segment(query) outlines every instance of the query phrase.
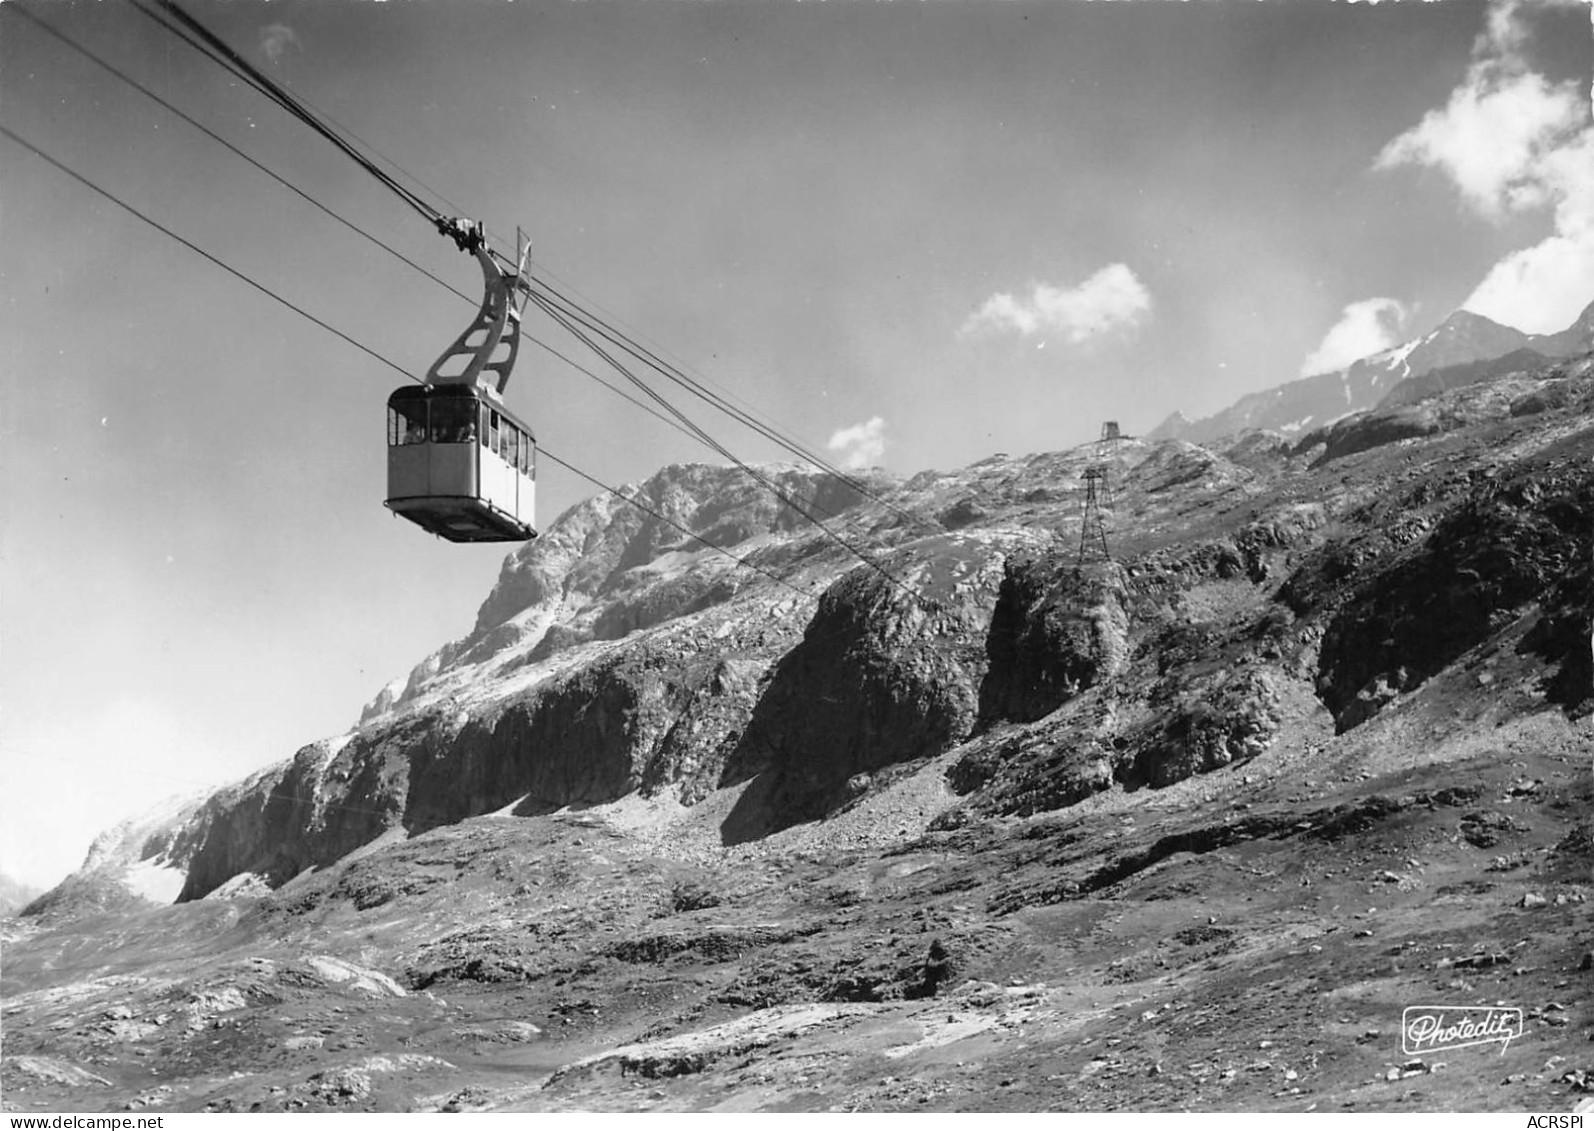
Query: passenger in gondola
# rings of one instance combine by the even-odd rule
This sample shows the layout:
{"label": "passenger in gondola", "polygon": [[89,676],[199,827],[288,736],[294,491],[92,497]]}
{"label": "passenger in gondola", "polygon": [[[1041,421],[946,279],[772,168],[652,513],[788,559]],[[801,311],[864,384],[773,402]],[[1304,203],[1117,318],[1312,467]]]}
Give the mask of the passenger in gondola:
{"label": "passenger in gondola", "polygon": [[433,404],[431,414],[431,442],[435,444],[455,444],[471,442],[474,438],[474,411],[468,405],[461,411],[462,406],[445,402]]}

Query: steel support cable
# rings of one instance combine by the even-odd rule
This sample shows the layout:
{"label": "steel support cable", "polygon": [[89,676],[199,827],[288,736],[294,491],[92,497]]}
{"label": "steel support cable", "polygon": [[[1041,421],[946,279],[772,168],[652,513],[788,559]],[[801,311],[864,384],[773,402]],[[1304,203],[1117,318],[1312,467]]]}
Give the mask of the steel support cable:
{"label": "steel support cable", "polygon": [[582,329],[557,309],[548,305],[542,297],[534,294],[530,300],[559,324],[666,411],[678,420],[683,428],[710,448],[728,459],[735,458],[717,441],[660,393],[627,369],[622,363],[596,342]]}
{"label": "steel support cable", "polygon": [[778,444],[789,452],[833,473],[839,479],[848,479],[844,472],[829,466],[823,459],[772,427],[758,420],[745,410],[729,403],[728,398],[711,390],[604,319],[586,309],[541,278],[532,277],[532,282],[541,287],[552,300],[567,314],[662,375],[692,392],[701,399]]}
{"label": "steel support cable", "polygon": [[[702,444],[752,475],[808,521],[821,526],[820,520],[797,504],[711,436],[705,429],[693,422],[685,413],[648,385],[607,350],[600,347],[582,327],[587,325],[548,303],[545,296],[528,294],[538,307],[605,361],[682,422],[677,427],[695,438]],[[838,519],[851,526],[859,521],[844,517],[844,508],[837,510],[822,503],[816,498],[809,504],[832,520]],[[860,494],[868,495],[867,490],[860,490]],[[845,478],[838,474],[837,478],[845,482]]]}
{"label": "steel support cable", "polygon": [[830,473],[850,486],[859,487],[851,478],[793,440],[753,417],[746,411],[730,404],[726,398],[705,388],[698,382],[601,318],[582,307],[540,278],[532,278],[565,314],[654,370],[791,453]]}
{"label": "steel support cable", "polygon": [[740,564],[759,573],[767,578],[807,599],[815,599],[813,594],[754,562],[721,547],[658,511],[574,466],[538,444],[537,450],[538,458],[545,457],[597,487],[679,531],[706,547],[733,558]]}
{"label": "steel support cable", "polygon": [[604,336],[617,345],[624,343],[626,351],[656,370],[687,386],[713,386],[713,392],[701,387],[693,389],[694,393],[798,457],[844,481],[852,479],[844,471],[833,466],[794,437],[784,434],[775,424],[759,419],[753,406],[729,390],[705,377],[691,375],[682,366],[665,358],[634,334],[627,332],[616,317],[606,314],[589,301],[584,305],[571,296],[568,283],[563,292],[547,281],[557,276],[544,267],[541,276],[529,277],[570,312],[579,312],[590,328],[604,327]]}
{"label": "steel support cable", "polygon": [[[423,216],[435,224],[444,217],[442,212],[402,184],[325,123],[320,116],[273,80],[171,0],[152,0],[196,36],[218,57],[229,63],[234,71],[342,152]],[[134,0],[135,4],[142,5],[143,0]]]}
{"label": "steel support cable", "polygon": [[[756,407],[733,391],[701,374],[694,376],[686,369],[687,363],[671,361],[659,355],[661,348],[650,345],[638,333],[626,331],[622,320],[578,293],[572,285],[564,283],[565,293],[547,283],[547,279],[559,280],[558,275],[534,258],[527,262],[540,268],[542,278],[533,279],[563,303],[610,329],[612,333],[630,343],[627,351],[662,372],[667,368],[680,375],[682,380],[711,386],[727,400],[736,402],[741,408],[735,411],[727,405],[714,404],[767,437],[792,454],[844,482],[866,497],[925,527],[939,531],[944,528],[896,506],[882,496],[872,492],[867,484],[831,464],[795,438],[782,432],[776,424],[758,418]],[[517,266],[494,251],[501,266],[513,271]],[[699,395],[717,400],[716,395],[703,390]],[[585,300],[585,307],[569,294],[576,294]],[[506,243],[498,232],[488,232],[494,238]]]}
{"label": "steel support cable", "polygon": [[[150,0],[170,19],[156,19],[170,30],[175,30],[169,20],[175,20],[204,46],[213,57],[226,62],[231,70],[337,148],[434,225],[444,218],[443,213],[404,186],[322,121],[320,117],[191,16],[172,0]],[[145,0],[132,0],[135,7],[155,19],[157,15],[146,6]]]}
{"label": "steel support cable", "polygon": [[661,413],[653,407],[644,403],[595,372],[579,363],[540,339],[523,333],[523,337],[573,369],[598,383],[633,405],[690,438],[696,438],[677,421]]}
{"label": "steel support cable", "polygon": [[892,574],[881,565],[827,526],[815,515],[761,472],[737,457],[693,422],[683,413],[629,370],[540,296],[532,294],[530,299],[629,380],[681,420],[709,445],[815,526],[827,537],[915,601],[923,601],[921,595]]}
{"label": "steel support cable", "polygon": [[[747,466],[662,395],[633,374],[620,362],[595,342],[586,333],[556,310],[546,307],[537,296],[531,299],[558,324],[564,328],[677,420],[682,429],[711,449],[745,470]],[[782,495],[782,501],[789,501]]]}
{"label": "steel support cable", "polygon": [[312,196],[136,80],[21,6],[11,4],[10,9],[62,43],[77,52],[226,148],[339,223],[395,257],[470,304],[475,305],[477,300],[453,286],[426,268],[323,204]]}
{"label": "steel support cable", "polygon": [[748,412],[729,403],[726,398],[706,388],[704,384],[596,315],[585,309],[540,278],[533,277],[532,281],[550,295],[567,314],[664,376],[797,457],[828,473],[856,492],[921,527],[939,532],[945,528],[898,506],[857,478],[836,467],[797,441],[758,420]]}
{"label": "steel support cable", "polygon": [[[379,161],[393,169],[394,173],[384,173],[384,180],[397,183],[399,174],[423,188],[458,214],[462,209],[440,191],[401,167],[352,129],[301,96],[293,95],[300,107],[312,113],[320,122],[329,123],[361,146],[372,163]],[[230,63],[226,57],[210,49],[199,37],[160,13],[149,9],[141,0],[127,0],[133,9],[190,46],[197,52],[250,86],[276,101],[268,89]],[[416,199],[424,199],[412,190],[403,189]],[[197,26],[198,21],[187,18]]]}
{"label": "steel support cable", "polygon": [[[557,292],[549,285],[548,290],[552,293],[561,293],[573,304],[579,301],[588,310],[605,319],[611,325],[630,336],[635,341],[664,356],[669,357],[667,347],[648,340],[644,332],[629,326],[617,313],[608,310],[589,296],[583,295],[572,282],[565,280],[549,266],[533,257],[528,257],[528,267],[535,268],[543,280],[551,280],[563,287],[563,292]],[[757,406],[724,385],[703,374],[696,374],[697,378],[715,389],[756,417],[759,412]],[[679,358],[671,358],[669,363],[689,371],[689,363]],[[773,428],[778,426],[766,420],[766,424]]]}
{"label": "steel support cable", "polygon": [[875,570],[905,592],[917,597],[911,590],[863,552],[826,526],[824,522],[760,471],[736,456],[660,394],[634,374],[621,362],[570,321],[559,311],[551,307],[541,296],[533,295],[531,300],[624,376],[678,419],[707,445],[738,467],[861,562]]}
{"label": "steel support cable", "polygon": [[[818,518],[786,496],[697,425],[689,421],[685,414],[648,386],[606,350],[599,348],[585,332],[576,328],[575,322],[591,329],[589,322],[551,304],[547,297],[534,291],[528,291],[528,297],[553,318],[639,388],[643,389],[658,403],[685,422],[701,442],[751,474],[790,505],[803,517],[823,529],[823,524]],[[898,509],[860,483],[812,457],[805,457],[860,494],[890,509]],[[850,525],[858,520],[844,518],[843,510],[834,510],[815,499],[811,505],[829,517]],[[867,557],[846,543],[841,543],[863,561],[873,564]],[[914,521],[923,524],[923,520],[906,512],[901,512]],[[612,342],[613,338],[599,330],[592,331]]]}
{"label": "steel support cable", "polygon": [[[558,310],[548,305],[542,297],[534,294],[530,300],[633,384],[663,408],[677,418],[685,428],[706,445],[769,487],[768,481],[739,459],[676,406],[633,373],[621,362],[596,342],[583,330]],[[804,513],[791,499],[777,488],[770,486],[771,491],[800,513]]]}
{"label": "steel support cable", "polygon": [[[559,276],[532,258],[529,263],[539,266],[543,277],[528,276],[568,309],[579,312],[589,327],[605,326],[605,337],[657,371],[691,390],[694,394],[803,461],[827,473],[858,493],[924,529],[940,533],[944,527],[896,504],[861,480],[832,464],[776,425],[759,417],[756,408],[743,398],[704,375],[694,375],[681,363],[670,361],[642,339],[622,328],[624,323],[611,313],[605,317],[595,312],[603,309],[587,300],[586,307],[548,283],[547,279]],[[500,265],[511,271],[517,266],[493,251]],[[834,517],[841,513],[822,506],[825,513]],[[719,392],[711,392],[703,386],[711,386]],[[565,283],[566,291],[575,289]],[[489,233],[495,238],[502,238],[496,233]]]}
{"label": "steel support cable", "polygon": [[[425,380],[415,376],[401,366],[201,248],[69,167],[9,128],[0,123],[0,134],[10,139],[78,182],[273,300],[319,326],[410,380],[423,385]],[[811,598],[811,594],[756,563],[708,540],[620,491],[603,483],[538,445],[539,453],[633,506],[650,514],[711,549],[801,595]]]}
{"label": "steel support cable", "polygon": [[9,138],[70,177],[244,282],[318,325],[407,378],[416,379],[402,367],[254,280],[119,198],[61,162],[7,127],[0,123],[0,133]]}

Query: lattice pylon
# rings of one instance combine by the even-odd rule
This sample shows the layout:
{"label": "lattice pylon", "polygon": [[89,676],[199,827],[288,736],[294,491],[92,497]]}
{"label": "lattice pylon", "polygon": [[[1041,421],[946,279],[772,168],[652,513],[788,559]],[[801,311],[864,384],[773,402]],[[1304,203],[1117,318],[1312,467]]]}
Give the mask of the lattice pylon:
{"label": "lattice pylon", "polygon": [[1111,555],[1107,540],[1105,522],[1101,510],[1103,504],[1111,506],[1110,489],[1108,482],[1108,470],[1105,464],[1091,464],[1086,467],[1081,476],[1085,481],[1086,487],[1078,559],[1078,564],[1082,565],[1089,561],[1111,561]]}

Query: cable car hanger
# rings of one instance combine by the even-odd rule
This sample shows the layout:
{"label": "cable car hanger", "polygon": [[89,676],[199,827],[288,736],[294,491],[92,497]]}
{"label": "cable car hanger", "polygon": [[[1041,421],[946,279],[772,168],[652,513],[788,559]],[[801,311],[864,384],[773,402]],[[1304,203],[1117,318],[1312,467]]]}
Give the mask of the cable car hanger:
{"label": "cable car hanger", "polygon": [[[453,239],[459,249],[474,255],[484,275],[484,297],[474,321],[427,371],[426,385],[466,385],[489,389],[484,373],[496,379],[490,390],[500,397],[503,393],[519,350],[522,312],[530,290],[524,276],[531,246],[523,231],[517,227],[517,256],[515,272],[510,273],[488,245],[483,222],[457,218],[439,218],[435,221],[438,232]],[[443,372],[458,358],[467,359],[463,369],[456,373]]]}

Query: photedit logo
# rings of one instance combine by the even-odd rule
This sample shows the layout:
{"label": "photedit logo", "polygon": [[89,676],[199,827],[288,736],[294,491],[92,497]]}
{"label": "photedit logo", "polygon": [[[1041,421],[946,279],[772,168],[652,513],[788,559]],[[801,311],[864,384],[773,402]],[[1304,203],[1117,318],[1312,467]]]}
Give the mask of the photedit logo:
{"label": "photedit logo", "polygon": [[1523,1013],[1519,1007],[1499,1007],[1426,1005],[1405,1007],[1402,1016],[1402,1051],[1407,1055],[1500,1042],[1502,1056],[1511,1041],[1523,1035]]}

